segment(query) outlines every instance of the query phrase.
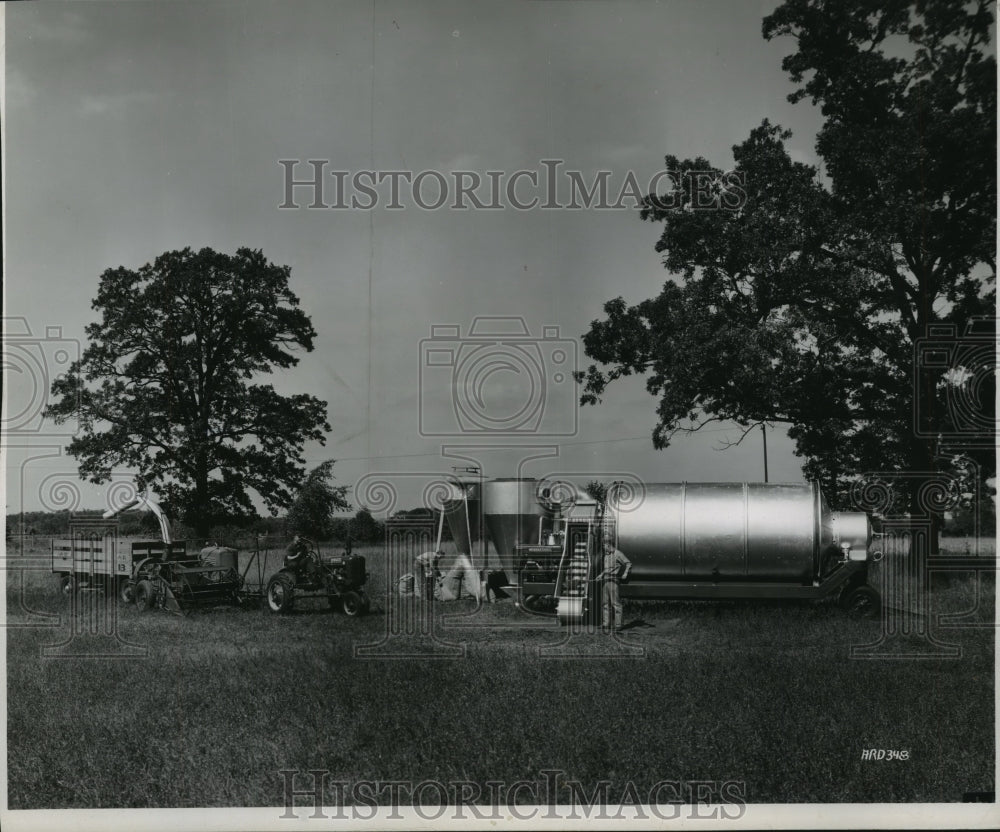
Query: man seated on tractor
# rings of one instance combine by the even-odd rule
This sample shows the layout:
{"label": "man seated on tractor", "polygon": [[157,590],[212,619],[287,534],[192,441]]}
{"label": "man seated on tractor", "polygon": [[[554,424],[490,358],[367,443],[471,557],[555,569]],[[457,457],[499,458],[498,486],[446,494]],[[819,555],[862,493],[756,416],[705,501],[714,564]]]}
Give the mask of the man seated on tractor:
{"label": "man seated on tractor", "polygon": [[310,551],[309,546],[305,539],[297,533],[291,542],[286,548],[286,554],[284,560],[284,566],[294,571],[298,576],[309,572],[312,561],[308,556]]}

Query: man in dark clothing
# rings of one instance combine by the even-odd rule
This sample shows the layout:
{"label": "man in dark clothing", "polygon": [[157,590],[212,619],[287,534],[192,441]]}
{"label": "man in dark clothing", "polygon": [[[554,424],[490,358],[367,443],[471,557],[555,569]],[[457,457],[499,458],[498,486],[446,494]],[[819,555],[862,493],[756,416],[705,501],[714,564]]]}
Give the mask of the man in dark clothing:
{"label": "man in dark clothing", "polygon": [[306,561],[309,550],[308,545],[300,535],[295,535],[291,543],[286,547],[285,566],[299,572]]}

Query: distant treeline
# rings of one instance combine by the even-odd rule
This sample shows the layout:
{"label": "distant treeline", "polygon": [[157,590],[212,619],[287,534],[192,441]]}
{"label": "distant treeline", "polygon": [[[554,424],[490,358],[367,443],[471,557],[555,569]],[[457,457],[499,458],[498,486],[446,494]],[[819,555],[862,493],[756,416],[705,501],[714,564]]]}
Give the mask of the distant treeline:
{"label": "distant treeline", "polygon": [[[52,537],[69,535],[71,517],[100,517],[101,510],[73,511],[39,511],[8,514],[6,530],[8,539],[23,536],[34,536]],[[332,520],[329,542],[345,543],[349,536],[353,542],[370,544],[383,541],[385,533],[385,523],[376,519],[367,509],[361,509],[352,517],[337,517]],[[209,536],[219,541],[235,541],[249,536],[262,535],[280,538],[291,537],[297,531],[290,527],[285,517],[261,517],[248,523],[215,526]],[[146,511],[130,511],[119,514],[118,534],[127,537],[146,536],[154,539],[160,536],[158,522],[154,515]],[[436,530],[437,514],[426,508],[418,508],[410,510],[399,510],[392,515],[392,522],[411,520],[422,525],[434,525]],[[171,521],[173,533],[177,539],[194,539],[194,533],[182,523]],[[452,539],[446,523],[442,539],[448,542]]]}

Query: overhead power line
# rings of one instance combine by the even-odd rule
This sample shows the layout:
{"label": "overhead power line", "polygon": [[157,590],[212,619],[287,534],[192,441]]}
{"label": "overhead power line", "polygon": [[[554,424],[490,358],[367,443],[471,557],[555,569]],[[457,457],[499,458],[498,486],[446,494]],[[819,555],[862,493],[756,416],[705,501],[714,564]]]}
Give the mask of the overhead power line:
{"label": "overhead power line", "polygon": [[[336,457],[337,462],[356,461],[365,461],[383,459],[418,458],[425,457],[440,457],[440,450],[432,452],[408,453],[347,457]],[[620,442],[650,440],[650,434],[640,436],[622,437],[583,441],[565,442],[551,442],[561,447],[574,446],[584,446],[608,444]],[[715,428],[717,429],[702,430],[698,433],[705,434],[729,432],[736,428]],[[490,450],[505,450],[502,448],[490,448]]]}

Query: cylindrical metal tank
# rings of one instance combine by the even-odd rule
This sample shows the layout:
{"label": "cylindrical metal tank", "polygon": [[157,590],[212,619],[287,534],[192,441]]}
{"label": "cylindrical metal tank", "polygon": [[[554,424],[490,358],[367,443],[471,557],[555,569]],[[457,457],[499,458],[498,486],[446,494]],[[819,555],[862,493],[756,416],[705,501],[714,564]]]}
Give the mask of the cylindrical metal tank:
{"label": "cylindrical metal tank", "polygon": [[626,494],[612,487],[607,500],[607,520],[612,522],[617,547],[631,560],[633,581],[742,581],[811,583],[822,574],[831,556],[839,556],[843,544],[848,544],[854,559],[862,559],[870,541],[870,526],[865,513],[831,513],[816,484],[708,483],[647,483],[641,491]]}
{"label": "cylindrical metal tank", "polygon": [[529,544],[537,542],[540,522],[545,513],[536,496],[537,481],[533,479],[515,479],[499,478],[483,482],[482,493],[482,506],[487,533],[499,557],[501,566],[510,578],[516,575],[516,567],[514,561],[514,545],[524,543]]}

